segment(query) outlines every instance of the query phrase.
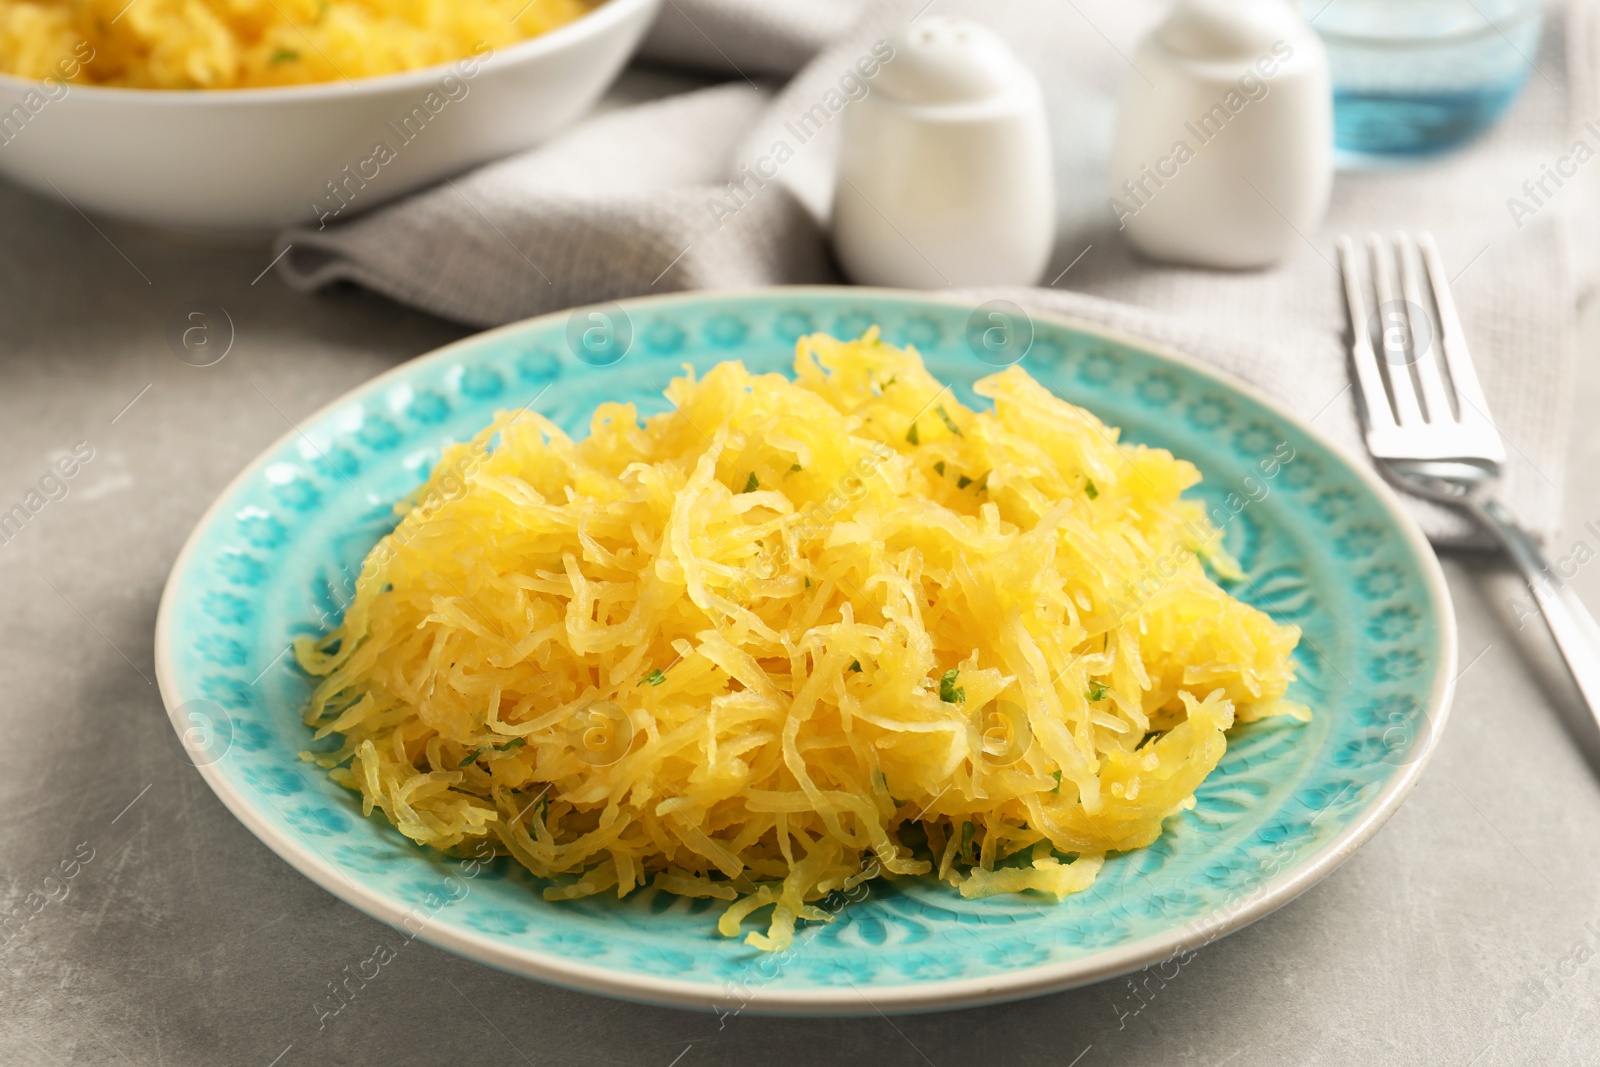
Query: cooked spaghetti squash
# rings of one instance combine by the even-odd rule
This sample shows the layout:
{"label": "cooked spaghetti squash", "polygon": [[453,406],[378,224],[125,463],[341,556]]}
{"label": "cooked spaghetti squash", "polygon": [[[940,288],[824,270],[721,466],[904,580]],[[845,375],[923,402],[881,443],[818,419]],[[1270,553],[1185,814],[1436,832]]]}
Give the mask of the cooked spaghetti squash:
{"label": "cooked spaghetti squash", "polygon": [[154,89],[217,89],[280,86],[361,78],[442,64],[516,43],[573,21],[597,5],[597,0],[241,0],[0,0],[0,71],[21,77]]}
{"label": "cooked spaghetti squash", "polygon": [[1091,885],[1105,853],[1150,845],[1223,755],[1234,722],[1306,710],[1286,699],[1298,631],[1229,596],[1203,568],[1230,569],[1201,505],[1180,496],[1199,472],[1166,451],[1118,443],[1118,433],[1013,367],[975,384],[994,411],[970,411],[926,371],[917,353],[882,343],[875,330],[852,342],[817,335],[799,341],[793,380],[728,362],[668,387],[674,411],[640,420],[632,404],[602,404],[579,442],[533,411],[503,413],[470,443],[452,446],[366,562],[339,628],[296,647],[300,664],[319,679],[305,716],[319,738],[339,734],[342,745],[315,758],[414,841],[452,851],[492,845],[549,882],[548,899],[654,888],[728,901],[719,928],[732,937],[759,911],[748,942],[772,950],[789,945],[798,920],[826,918],[822,899],[874,879],[931,874],[970,896],[1031,891],[1062,897]]}

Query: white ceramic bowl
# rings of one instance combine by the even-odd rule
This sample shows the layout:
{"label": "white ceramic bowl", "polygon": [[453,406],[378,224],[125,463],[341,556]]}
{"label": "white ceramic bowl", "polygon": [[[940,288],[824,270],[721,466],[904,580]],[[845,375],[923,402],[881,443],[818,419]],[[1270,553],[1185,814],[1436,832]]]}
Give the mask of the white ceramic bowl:
{"label": "white ceramic bowl", "polygon": [[280,88],[203,91],[165,91],[35,82],[0,74],[0,174],[51,198],[65,197],[77,208],[164,228],[214,234],[256,234],[288,225],[340,220],[451,174],[537,144],[587,110],[619,72],[653,19],[661,0],[609,0],[593,12],[558,29],[498,51],[481,60],[355,80]]}

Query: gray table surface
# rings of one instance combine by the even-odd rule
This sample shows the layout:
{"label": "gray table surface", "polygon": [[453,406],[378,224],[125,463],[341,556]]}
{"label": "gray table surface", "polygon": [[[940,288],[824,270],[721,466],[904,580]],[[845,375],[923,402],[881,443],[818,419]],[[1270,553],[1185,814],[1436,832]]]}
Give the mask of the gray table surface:
{"label": "gray table surface", "polygon": [[[295,421],[379,372],[464,334],[463,329],[352,290],[307,299],[264,276],[267,252],[187,244],[79,215],[71,206],[0,187],[0,507],[19,501],[58,456],[85,440],[95,457],[0,555],[0,916],[21,904],[73,852],[94,857],[0,946],[0,1064],[409,1064],[668,1065],[870,1063],[955,1067],[980,1061],[1070,1065],[1596,1064],[1600,1049],[1600,743],[1552,666],[1544,633],[1512,625],[1517,580],[1494,559],[1447,559],[1467,670],[1438,753],[1404,808],[1344,867],[1280,911],[1204,950],[1142,1008],[1124,979],[994,1008],[908,1017],[811,1020],[715,1017],[606,1000],[509,976],[419,943],[323,1029],[312,1006],[346,965],[364,959],[389,930],[321,890],[276,857],[228,813],[177,750],[153,679],[152,640],[158,600],[170,565],[202,510],[242,467]],[[170,318],[202,298],[229,309],[237,336],[226,360],[203,369],[176,360],[166,340]],[[1583,524],[1600,520],[1600,432],[1580,418],[1560,554],[1600,542]],[[1585,341],[1578,410],[1600,408],[1600,361]],[[1600,604],[1600,565],[1576,576],[1591,603]],[[1600,339],[1599,315],[1580,334]]]}

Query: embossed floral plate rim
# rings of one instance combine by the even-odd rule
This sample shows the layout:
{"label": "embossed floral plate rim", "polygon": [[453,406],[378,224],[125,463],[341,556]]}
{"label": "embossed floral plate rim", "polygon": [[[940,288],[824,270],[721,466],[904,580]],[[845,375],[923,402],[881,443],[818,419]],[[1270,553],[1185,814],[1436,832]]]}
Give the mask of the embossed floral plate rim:
{"label": "embossed floral plate rim", "polygon": [[[1113,977],[1213,941],[1281,907],[1337,868],[1398,809],[1431,756],[1447,718],[1454,685],[1456,650],[1454,614],[1443,574],[1429,544],[1388,485],[1364,465],[1350,462],[1328,438],[1255,388],[1164,345],[1065,315],[1029,310],[1032,320],[1136,351],[1262,407],[1320,449],[1320,454],[1368,490],[1425,587],[1434,635],[1433,674],[1422,714],[1429,729],[1417,738],[1406,762],[1393,767],[1373,796],[1326,843],[1252,890],[1187,922],[1172,921],[1160,932],[1059,962],[1038,964],[980,977],[936,979],[890,985],[872,980],[870,1001],[855,987],[756,988],[740,1010],[763,1014],[839,1015],[940,1010],[1029,997]],[[181,608],[179,595],[203,538],[240,494],[310,429],[325,424],[343,407],[381,396],[384,389],[499,341],[567,321],[588,311],[618,306],[638,315],[681,306],[787,302],[803,309],[808,303],[917,306],[944,313],[973,310],[973,303],[935,295],[872,288],[782,287],[753,290],[701,291],[631,299],[532,318],[467,337],[394,368],[335,399],[273,443],[229,484],[200,520],[172,567],[158,614],[155,651],[158,684],[177,731],[186,687],[174,646],[174,620]],[[727,998],[727,987],[584,963],[556,952],[509,944],[506,939],[430,919],[414,936],[445,949],[507,971],[580,990],[642,1002],[714,1010]],[[402,930],[417,911],[394,893],[363,882],[358,873],[331,863],[306,838],[279,825],[215,762],[202,762],[197,769],[228,809],[274,852],[323,888],[389,926]]]}

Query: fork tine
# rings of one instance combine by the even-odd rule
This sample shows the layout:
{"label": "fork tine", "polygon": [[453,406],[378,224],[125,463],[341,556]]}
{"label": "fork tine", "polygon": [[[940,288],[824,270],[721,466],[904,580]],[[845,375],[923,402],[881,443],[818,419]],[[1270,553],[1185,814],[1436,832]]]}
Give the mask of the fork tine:
{"label": "fork tine", "polygon": [[[1422,295],[1417,268],[1417,247],[1408,233],[1400,232],[1393,237],[1400,270],[1402,292],[1406,303],[1406,313],[1410,322],[1410,338],[1413,348],[1413,360],[1421,387],[1428,418],[1431,423],[1455,422],[1456,415],[1452,408],[1452,400],[1441,376],[1439,354],[1442,344]],[[1420,338],[1426,342],[1421,351],[1415,350]]]}
{"label": "fork tine", "polygon": [[1347,234],[1338,239],[1338,250],[1351,328],[1351,357],[1369,430],[1385,430],[1394,428],[1393,414],[1370,339],[1369,325],[1359,260],[1354,243]]}
{"label": "fork tine", "polygon": [[1492,429],[1493,423],[1467,348],[1465,338],[1450,289],[1450,282],[1432,234],[1424,232],[1418,235],[1418,245],[1430,280],[1433,299],[1439,317],[1441,345],[1452,382],[1462,403],[1462,422],[1469,421],[1467,408],[1472,408]]}
{"label": "fork tine", "polygon": [[1383,369],[1394,404],[1396,421],[1402,426],[1420,424],[1424,422],[1410,371],[1406,335],[1410,327],[1402,309],[1398,308],[1393,266],[1386,243],[1374,232],[1367,240],[1371,261],[1376,299],[1378,304],[1380,339],[1383,350]]}

